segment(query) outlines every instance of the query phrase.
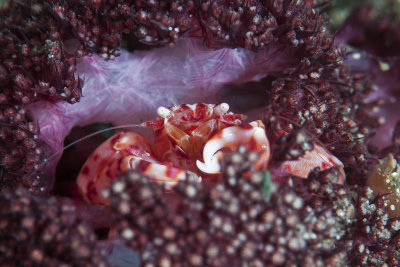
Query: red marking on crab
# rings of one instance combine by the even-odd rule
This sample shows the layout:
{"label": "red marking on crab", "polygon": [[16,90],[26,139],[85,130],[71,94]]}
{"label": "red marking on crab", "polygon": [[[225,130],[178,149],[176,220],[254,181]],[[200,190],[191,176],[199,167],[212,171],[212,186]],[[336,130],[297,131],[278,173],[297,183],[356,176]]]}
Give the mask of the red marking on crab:
{"label": "red marking on crab", "polygon": [[95,199],[94,199],[97,195],[97,190],[94,182],[89,182],[89,184],[87,186],[87,195],[88,199],[86,200],[89,200],[91,202],[95,202]]}
{"label": "red marking on crab", "polygon": [[[126,171],[127,169],[122,168],[123,162],[122,160],[128,156],[136,157],[145,160],[153,160],[154,158],[151,151],[151,145],[144,137],[132,132],[125,133],[117,133],[97,148],[92,156],[88,158],[79,175],[77,181],[78,186],[84,198],[89,202],[99,204],[107,204],[109,201],[100,194],[102,189],[110,186],[112,180],[116,178],[118,171]],[[131,148],[132,143],[136,145],[138,149],[133,152]],[[84,170],[90,169],[90,172],[86,175]]]}
{"label": "red marking on crab", "polygon": [[[259,152],[259,158],[254,164],[254,170],[263,170],[267,168],[270,157],[270,147],[263,123],[259,120],[248,123],[243,123],[244,115],[230,113],[228,104],[223,103],[219,105],[198,103],[191,105],[182,105],[169,108],[159,107],[158,112],[160,118],[143,124],[147,127],[153,127],[154,141],[154,149],[145,138],[133,132],[119,132],[97,148],[93,157],[89,157],[77,179],[78,186],[85,199],[90,203],[108,205],[108,198],[101,194],[102,189],[110,186],[112,180],[116,179],[118,171],[124,172],[130,169],[139,169],[152,180],[165,184],[167,191],[177,184],[179,180],[184,179],[189,172],[197,176],[199,181],[206,180],[221,171],[220,162],[226,152],[236,150],[241,144],[251,151]],[[324,169],[336,166],[342,166],[341,162],[321,146],[316,146],[315,151],[307,152],[303,157],[296,161],[288,161],[283,163],[284,170],[297,176],[306,177],[310,171],[316,167]],[[91,172],[86,174],[87,167]]]}
{"label": "red marking on crab", "polygon": [[88,166],[84,166],[86,167],[82,168],[81,173],[83,175],[88,175],[89,173],[89,167]]}

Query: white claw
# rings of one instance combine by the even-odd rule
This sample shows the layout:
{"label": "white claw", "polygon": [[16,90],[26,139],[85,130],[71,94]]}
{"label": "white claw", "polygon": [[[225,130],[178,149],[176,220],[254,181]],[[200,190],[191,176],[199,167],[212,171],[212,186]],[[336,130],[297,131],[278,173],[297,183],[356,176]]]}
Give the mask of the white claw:
{"label": "white claw", "polygon": [[244,128],[240,126],[232,126],[224,129],[212,137],[205,145],[203,151],[203,157],[204,163],[198,160],[196,162],[197,167],[203,172],[213,174],[219,173],[221,169],[219,162],[222,159],[223,155],[222,149],[227,149],[231,151],[236,150],[239,145],[247,145],[250,141],[252,137],[257,144],[259,152],[262,153],[266,153],[268,158],[269,152],[269,147],[264,128],[260,127],[263,123],[256,121],[249,123],[252,128]]}
{"label": "white claw", "polygon": [[207,163],[204,163],[198,160],[197,159],[196,164],[199,170],[205,173],[216,174],[220,172],[221,168],[219,162],[222,159],[223,155],[221,151],[217,151],[208,161],[204,161]]}

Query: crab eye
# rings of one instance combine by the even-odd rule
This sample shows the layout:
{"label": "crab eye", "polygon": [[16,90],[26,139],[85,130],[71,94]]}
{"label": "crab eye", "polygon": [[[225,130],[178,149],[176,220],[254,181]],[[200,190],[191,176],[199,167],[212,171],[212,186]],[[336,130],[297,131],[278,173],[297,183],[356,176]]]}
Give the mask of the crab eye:
{"label": "crab eye", "polygon": [[157,109],[157,113],[160,117],[164,118],[167,118],[171,116],[171,111],[167,108],[161,106]]}
{"label": "crab eye", "polygon": [[215,108],[215,112],[217,115],[221,115],[229,111],[229,107],[230,108],[228,104],[226,103],[222,103],[218,105]]}

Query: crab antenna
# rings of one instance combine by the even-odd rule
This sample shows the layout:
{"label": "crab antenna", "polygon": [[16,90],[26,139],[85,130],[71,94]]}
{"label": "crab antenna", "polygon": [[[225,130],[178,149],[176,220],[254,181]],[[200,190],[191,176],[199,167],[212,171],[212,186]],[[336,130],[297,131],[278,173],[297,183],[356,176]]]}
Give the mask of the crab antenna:
{"label": "crab antenna", "polygon": [[[141,127],[146,127],[146,122],[138,124],[131,124],[121,125],[110,127],[106,129],[99,130],[92,133],[76,140],[67,145],[60,150],[55,152],[45,159],[44,159],[42,164],[39,165],[38,170],[59,154],[64,152],[66,150],[80,142],[90,138],[108,131],[126,128]],[[36,170],[26,175],[28,176],[26,177],[30,177],[36,173]]]}
{"label": "crab antenna", "polygon": [[145,124],[146,122],[139,124],[130,124],[115,126],[100,130],[94,132],[90,134],[76,140],[72,142],[63,148],[62,151],[56,152],[51,156],[53,156],[61,152],[62,152],[76,144],[80,142],[102,133],[113,130],[121,129],[125,128],[142,127],[146,127]]}

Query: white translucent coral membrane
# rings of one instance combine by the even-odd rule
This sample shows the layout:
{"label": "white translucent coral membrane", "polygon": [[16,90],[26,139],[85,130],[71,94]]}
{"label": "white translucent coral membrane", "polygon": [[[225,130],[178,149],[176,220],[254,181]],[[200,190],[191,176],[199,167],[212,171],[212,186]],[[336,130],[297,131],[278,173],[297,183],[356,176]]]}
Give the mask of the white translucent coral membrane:
{"label": "white translucent coral membrane", "polygon": [[[86,125],[97,122],[112,123],[116,125],[141,122],[145,120],[154,119],[157,115],[157,107],[177,104],[203,102],[212,103],[216,101],[215,94],[223,85],[242,83],[258,80],[271,73],[281,72],[294,65],[295,57],[290,48],[286,48],[281,44],[271,44],[261,51],[255,52],[239,48],[225,48],[217,49],[207,48],[202,40],[195,38],[182,38],[173,48],[168,46],[145,51],[138,51],[131,53],[121,50],[121,56],[112,61],[105,61],[96,55],[85,57],[79,60],[76,74],[85,79],[80,102],[72,105],[62,101],[54,103],[43,101],[37,102],[28,107],[34,119],[38,122],[40,129],[40,136],[51,148],[53,152],[61,151],[63,147],[63,140],[73,127]],[[60,155],[53,161],[57,162]]]}

